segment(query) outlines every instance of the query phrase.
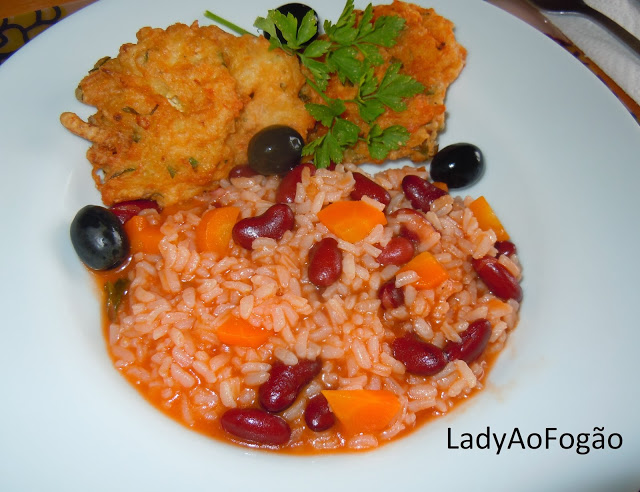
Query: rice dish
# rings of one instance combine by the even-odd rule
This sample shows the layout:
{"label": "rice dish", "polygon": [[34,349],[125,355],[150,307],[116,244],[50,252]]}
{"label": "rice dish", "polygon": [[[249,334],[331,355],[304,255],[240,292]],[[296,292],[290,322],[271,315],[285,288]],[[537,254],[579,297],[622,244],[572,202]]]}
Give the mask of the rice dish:
{"label": "rice dish", "polygon": [[[369,177],[390,193],[387,207],[366,195],[359,200],[384,214],[386,224],[376,224],[362,241],[349,242],[332,233],[317,215],[330,204],[353,200],[354,176],[363,170],[349,164],[331,169],[303,170],[293,202],[287,205],[294,213],[295,225],[278,240],[266,237],[255,239],[249,251],[231,240],[225,254],[198,251],[196,232],[203,213],[213,208],[238,207],[240,220],[262,214],[275,204],[281,178],[274,176],[235,177],[221,180],[218,188],[173,209],[143,211],[141,216],[162,231],[157,254],[135,252],[129,264],[114,275],[128,278],[128,288],[112,320],[105,325],[108,346],[116,368],[153,404],[186,426],[211,436],[253,446],[308,453],[373,449],[417,427],[419,423],[431,417],[446,414],[457,403],[483,387],[491,360],[498,354],[518,320],[519,300],[497,298],[473,269],[472,260],[492,256],[519,281],[521,273],[517,255],[498,254],[496,231],[480,228],[469,197],[454,197],[447,193],[434,201],[427,212],[405,213],[413,206],[402,191],[402,180],[409,174],[429,179],[425,168],[389,169]],[[302,361],[318,361],[321,369],[297,394],[294,403],[276,414],[287,422],[292,432],[286,443],[276,446],[248,443],[223,431],[220,418],[231,409],[260,408],[260,389],[277,363],[292,367]],[[381,429],[355,432],[339,421],[325,431],[311,431],[305,421],[305,407],[313,397],[326,390],[375,390],[393,394],[399,409]],[[469,364],[460,359],[450,360],[436,375],[414,375],[394,356],[393,341],[409,335],[440,348],[461,342],[461,336],[477,319],[490,322],[490,339],[479,357]],[[393,238],[405,235],[413,240],[416,255],[429,251],[446,272],[446,278],[433,288],[425,288],[416,272],[393,264],[380,265],[376,259]],[[324,288],[309,281],[309,256],[314,244],[329,236],[336,240],[342,256],[339,280]],[[222,343],[218,331],[231,316],[267,332],[266,341],[255,348]],[[384,305],[378,292],[390,280],[405,298],[397,307]]]}

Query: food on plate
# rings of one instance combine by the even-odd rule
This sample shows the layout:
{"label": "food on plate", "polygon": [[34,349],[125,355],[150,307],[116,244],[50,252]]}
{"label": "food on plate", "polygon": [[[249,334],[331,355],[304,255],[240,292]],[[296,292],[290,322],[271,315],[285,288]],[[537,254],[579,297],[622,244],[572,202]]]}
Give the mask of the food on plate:
{"label": "food on plate", "polygon": [[[142,28],[137,45],[124,45],[117,59],[105,61],[80,83],[80,98],[99,109],[86,123],[70,112],[62,115],[64,126],[94,142],[88,154],[106,207],[85,206],[72,222],[71,237],[79,256],[104,286],[106,339],[115,366],[148,401],[189,428],[240,445],[287,452],[314,453],[372,449],[408,432],[432,417],[442,415],[483,387],[489,367],[516,325],[523,294],[517,249],[486,198],[454,197],[448,190],[476,183],[485,167],[481,151],[469,143],[437,150],[436,136],[444,123],[444,92],[463,67],[466,52],[453,38],[452,24],[431,10],[400,2],[356,11],[349,0],[339,20],[318,37],[316,12],[302,8],[301,20],[274,10],[255,23],[270,38],[229,35],[214,27],[174,25],[165,30]],[[431,169],[406,166],[368,175],[357,163],[404,157],[420,161],[434,156]]]}
{"label": "food on plate", "polygon": [[[71,111],[61,114],[61,123],[72,132],[92,142],[87,156],[93,167],[93,177],[106,205],[134,199],[153,199],[161,205],[172,205],[213,187],[236,166],[253,162],[245,149],[255,135],[269,126],[291,127],[305,146],[303,153],[318,167],[326,167],[332,162],[379,162],[406,157],[421,162],[436,154],[438,133],[444,126],[446,90],[465,65],[466,50],[456,42],[452,23],[431,10],[402,2],[356,10],[350,0],[337,24],[325,23],[327,33],[317,38],[317,18],[313,9],[308,12],[304,41],[295,38],[303,30],[302,20],[291,40],[288,29],[279,30],[274,23],[279,21],[273,13],[255,24],[275,34],[269,41],[263,36],[229,34],[213,26],[175,24],[166,29],[141,28],[137,44],[125,44],[116,58],[100,60],[75,91],[79,100],[98,109],[86,122]],[[346,32],[355,33],[351,42],[343,42]]]}
{"label": "food on plate", "polygon": [[[285,16],[292,15],[297,20],[299,25],[301,24],[306,15],[309,15],[312,22],[316,27],[319,23],[319,19],[317,13],[314,9],[304,4],[296,3],[289,3],[280,6],[276,10]],[[318,31],[314,32],[300,45],[306,47],[318,37]],[[287,39],[283,35],[280,29],[276,28],[276,33],[278,38],[281,43],[287,43]],[[264,32],[263,34],[268,40],[271,37],[269,32]],[[206,13],[210,14],[212,13],[208,12]]]}
{"label": "food on plate", "polygon": [[247,154],[249,167],[257,173],[268,175],[273,174],[285,174],[300,163],[304,142],[300,134],[287,125],[272,125],[261,130],[254,135],[249,142]]}
{"label": "food on plate", "polygon": [[[443,193],[416,201],[416,195],[429,188],[403,189],[403,182],[420,180],[431,185],[425,168],[405,167],[368,175],[354,165],[338,165],[332,171],[302,164],[289,172],[298,176],[293,202],[280,203],[276,200],[287,176],[257,174],[221,179],[218,187],[180,205],[159,212],[151,207],[135,217],[161,233],[153,254],[131,242],[132,256],[127,266],[109,273],[110,285],[126,286],[109,305],[118,304],[106,328],[109,349],[117,369],[153,404],[188,427],[214,437],[256,447],[303,453],[372,449],[417,427],[422,421],[448,412],[455,404],[482,388],[491,363],[516,325],[522,296],[520,267],[514,244],[498,243],[495,230],[483,228],[470,206],[475,200]],[[211,238],[225,237],[222,243]]]}
{"label": "food on plate", "polygon": [[[396,38],[379,47],[377,59],[359,70],[342,58],[365,53],[365,62],[370,51],[359,45],[343,55],[339,49],[336,64],[344,67],[343,73],[331,76],[323,94],[306,85],[302,92],[315,104],[325,105],[327,99],[349,101],[338,110],[341,118],[355,125],[360,136],[353,146],[344,147],[344,162],[359,163],[408,158],[415,162],[422,162],[432,157],[437,152],[437,135],[444,128],[446,91],[462,70],[466,59],[466,49],[456,41],[452,22],[438,15],[434,10],[395,0],[391,5],[376,5],[370,10],[352,12],[352,17],[362,22],[363,17],[371,18],[375,22],[385,26],[382,30],[392,29],[393,22],[381,22],[382,19],[399,19],[403,21]],[[320,139],[327,134],[327,117],[312,130],[308,138],[312,141]],[[378,147],[382,139],[387,144],[395,139],[401,141],[402,145],[392,145],[381,154]],[[338,29],[335,37],[339,40],[345,23],[337,23]],[[371,72],[380,84],[369,84]],[[357,34],[367,41],[368,32],[364,35],[361,31]],[[387,131],[386,135],[381,138],[380,131]],[[400,129],[399,133],[390,130]]]}
{"label": "food on plate", "polygon": [[472,144],[466,143],[456,143],[448,146],[440,150],[432,160],[430,164],[430,174],[431,178],[438,182],[442,182],[446,184],[448,188],[453,189],[465,188],[474,184],[481,178],[484,171],[484,158],[482,153],[478,147]]}
{"label": "food on plate", "polygon": [[152,199],[164,206],[185,200],[211,187],[237,164],[246,164],[248,142],[259,130],[270,125],[285,124],[305,137],[314,123],[297,94],[305,82],[296,59],[278,50],[270,50],[267,39],[251,35],[235,36],[213,26],[200,26],[195,23],[190,26],[178,24],[162,29],[143,28],[137,33],[137,44],[125,44],[116,58],[104,60],[80,82],[76,95],[82,102],[96,107],[97,111],[86,123],[73,113],[64,113],[60,118],[65,127],[93,143],[86,155],[93,166],[93,177],[106,205],[133,199]]}
{"label": "food on plate", "polygon": [[126,233],[117,215],[102,207],[91,205],[86,205],[76,215],[70,226],[70,238],[76,252],[82,261],[90,268],[97,270],[109,270],[117,267],[127,260],[130,250],[129,237]]}

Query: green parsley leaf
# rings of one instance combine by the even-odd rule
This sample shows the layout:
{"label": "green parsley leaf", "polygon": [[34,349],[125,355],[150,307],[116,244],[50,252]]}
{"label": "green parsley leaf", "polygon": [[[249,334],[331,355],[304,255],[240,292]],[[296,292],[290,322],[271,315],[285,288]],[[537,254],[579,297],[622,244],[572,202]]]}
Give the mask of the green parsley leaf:
{"label": "green parsley leaf", "polygon": [[375,99],[371,100],[364,101],[358,104],[359,113],[363,120],[367,122],[367,123],[371,123],[384,113],[385,108],[383,103]]}
{"label": "green parsley leaf", "polygon": [[314,164],[319,168],[326,168],[330,165],[331,161],[331,148],[335,145],[333,140],[331,140],[331,134],[323,136],[319,140],[319,145],[316,146],[314,152],[315,160]]}
{"label": "green parsley leaf", "polygon": [[342,159],[344,150],[343,146],[340,143],[331,130],[325,137],[324,144],[326,147],[327,155],[329,162],[340,163]]}
{"label": "green parsley leaf", "polygon": [[323,125],[327,127],[331,127],[333,123],[335,117],[339,116],[332,108],[326,105],[317,104],[313,103],[309,103],[305,105],[306,109],[312,117],[318,121]]}
{"label": "green parsley leaf", "polygon": [[326,134],[314,140],[306,145],[303,149],[302,155],[314,155],[315,159],[314,165],[319,168],[325,168],[329,166],[331,162],[338,163],[342,162],[344,151],[348,148],[353,146],[358,141],[360,129],[357,125],[345,119],[336,117],[332,126]]}
{"label": "green parsley leaf", "polygon": [[116,317],[117,311],[121,303],[122,299],[127,292],[130,281],[126,278],[118,278],[115,282],[107,281],[104,286],[106,297],[106,309],[109,320],[114,321]]}
{"label": "green parsley leaf", "polygon": [[377,90],[378,85],[378,81],[375,76],[374,70],[372,66],[369,66],[365,72],[363,77],[361,80],[359,93],[361,98],[372,94]]}
{"label": "green parsley leaf", "polygon": [[331,162],[329,147],[335,143],[332,140],[327,138],[330,133],[324,135],[313,140],[305,145],[302,152],[302,156],[314,156],[314,163],[317,168],[325,168],[329,166]]}
{"label": "green parsley leaf", "polygon": [[[294,53],[301,49],[317,32],[317,24],[315,15],[311,10],[306,13],[299,25],[296,17],[291,13],[284,14],[279,11],[275,10],[269,10],[266,18],[258,17],[254,23],[254,26],[269,34],[270,48],[281,48],[290,53]],[[283,44],[278,36],[280,34],[286,42]],[[309,57],[314,58],[319,55]]]}
{"label": "green parsley leaf", "polygon": [[377,160],[382,160],[386,158],[390,151],[396,150],[407,142],[410,136],[408,130],[402,126],[396,125],[387,128],[383,130],[376,124],[371,128],[367,138],[367,142],[370,155]]}
{"label": "green parsley leaf", "polygon": [[275,26],[279,29],[289,48],[295,50],[300,47],[297,41],[297,19],[290,13],[285,15],[276,10],[271,10],[268,15],[273,19]]}
{"label": "green parsley leaf", "polygon": [[364,75],[365,68],[363,63],[357,58],[358,52],[356,48],[352,46],[344,46],[346,47],[341,47],[331,53],[327,57],[327,63],[338,75],[342,83],[343,83],[347,80],[354,84],[358,84]]}
{"label": "green parsley leaf", "polygon": [[424,86],[410,76],[398,73],[401,67],[399,63],[390,66],[381,82],[377,94],[377,98],[387,106],[396,111],[402,111],[407,108],[401,99],[414,96],[424,91]]}
{"label": "green parsley leaf", "polygon": [[309,10],[305,15],[302,20],[298,29],[297,34],[297,40],[299,45],[302,46],[306,43],[313,38],[313,37],[317,32],[317,25],[316,18],[313,11]]}
{"label": "green parsley leaf", "polygon": [[[325,136],[321,136],[307,143],[303,148],[302,152],[302,156],[308,156],[316,154],[316,153],[323,142]],[[316,160],[315,164],[317,168],[318,167],[326,167],[330,164],[328,162],[326,166],[321,166],[318,164],[318,160]]]}
{"label": "green parsley leaf", "polygon": [[[355,24],[356,16],[354,11],[353,0],[347,0],[346,4],[336,24],[332,24],[329,20],[325,20],[324,25],[324,30],[328,37],[339,44],[351,44],[357,33],[351,33]],[[352,36],[353,38],[349,41]]]}
{"label": "green parsley leaf", "polygon": [[[319,94],[326,104],[305,104],[309,114],[327,128],[327,133],[304,145],[303,156],[313,156],[316,167],[327,167],[331,162],[340,163],[346,149],[363,140],[367,143],[372,159],[381,160],[408,140],[410,134],[403,126],[393,126],[383,130],[374,122],[389,108],[395,111],[406,110],[405,100],[424,91],[424,86],[408,75],[400,74],[401,64],[391,64],[379,79],[374,69],[385,61],[379,48],[395,46],[399,33],[405,28],[406,21],[400,16],[383,16],[373,19],[373,7],[370,3],[358,16],[354,8],[354,0],[346,0],[345,6],[336,23],[324,20],[325,38],[315,40],[305,46],[319,31],[314,13],[309,11],[300,22],[291,14],[285,15],[276,10],[270,10],[266,17],[258,17],[254,23],[255,27],[270,35],[270,49],[279,48],[290,54],[297,56],[310,75],[306,83]],[[325,92],[331,76],[337,76],[342,83],[352,85],[358,90],[354,100],[331,99]],[[346,111],[346,103],[355,104],[362,119],[371,126],[366,138],[360,135],[360,127],[340,116]],[[207,17],[220,19],[207,11]],[[176,171],[169,168],[170,175],[174,176]],[[230,22],[220,22],[229,28]],[[283,37],[284,43],[278,37],[278,33]]]}
{"label": "green parsley leaf", "polygon": [[406,109],[404,99],[417,94],[423,91],[424,87],[414,79],[406,75],[399,74],[400,64],[393,64],[388,68],[379,84],[374,74],[373,67],[369,67],[361,81],[359,97],[353,101],[357,104],[360,116],[368,123],[373,123],[378,117],[384,113],[386,106],[395,111],[402,111]]}
{"label": "green parsley leaf", "polygon": [[[336,118],[333,126],[332,133],[341,147],[346,148],[353,146],[358,140],[358,136],[361,129],[354,123],[342,118]],[[338,159],[334,159],[334,162],[338,163],[342,161],[342,156]]]}
{"label": "green parsley leaf", "polygon": [[289,52],[291,51],[285,48],[280,41],[277,35],[277,29],[274,21],[270,11],[268,16],[266,18],[258,17],[254,23],[254,27],[255,27],[269,34],[270,49],[280,48],[284,49]]}
{"label": "green parsley leaf", "polygon": [[360,41],[364,43],[369,43],[386,47],[391,47],[395,45],[397,37],[405,25],[405,19],[395,16],[381,16],[375,21],[373,29],[362,36]]}
{"label": "green parsley leaf", "polygon": [[373,7],[370,3],[364,10],[358,25],[358,38],[361,39],[369,34],[374,30],[374,26],[371,22],[373,18]]}
{"label": "green parsley leaf", "polygon": [[302,54],[302,56],[309,58],[318,58],[326,54],[329,50],[332,44],[329,40],[320,40],[316,39],[307,46]]}
{"label": "green parsley leaf", "polygon": [[383,64],[384,60],[377,46],[370,44],[359,43],[357,47],[364,57],[371,66],[377,66]]}
{"label": "green parsley leaf", "polygon": [[299,55],[301,63],[305,65],[309,70],[314,78],[314,82],[318,87],[320,95],[326,88],[327,84],[330,77],[330,70],[326,63],[307,58],[303,55]]}

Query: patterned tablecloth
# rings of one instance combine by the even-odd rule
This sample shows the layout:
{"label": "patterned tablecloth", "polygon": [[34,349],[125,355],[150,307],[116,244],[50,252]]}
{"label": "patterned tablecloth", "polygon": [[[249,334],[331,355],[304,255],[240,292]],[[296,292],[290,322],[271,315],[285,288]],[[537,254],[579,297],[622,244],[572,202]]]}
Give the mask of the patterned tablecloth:
{"label": "patterned tablecloth", "polygon": [[0,23],[0,65],[22,46],[37,35],[70,13],[68,9],[64,7],[53,7],[2,19]]}

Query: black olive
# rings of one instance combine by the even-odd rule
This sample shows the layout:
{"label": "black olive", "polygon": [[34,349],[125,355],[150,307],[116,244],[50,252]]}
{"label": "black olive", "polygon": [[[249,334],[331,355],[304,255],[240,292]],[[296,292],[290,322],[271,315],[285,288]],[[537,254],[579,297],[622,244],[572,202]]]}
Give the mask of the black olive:
{"label": "black olive", "polygon": [[71,242],[77,254],[84,264],[93,270],[107,270],[117,267],[127,259],[130,249],[130,244],[121,222],[115,214],[103,207],[93,205],[89,205],[82,208],[76,215],[71,224],[70,231]]}
{"label": "black olive", "polygon": [[252,137],[248,146],[248,163],[250,168],[262,175],[283,175],[300,163],[301,155],[304,142],[300,134],[293,128],[283,125],[272,125],[261,130]]}
{"label": "black olive", "polygon": [[466,143],[457,143],[448,146],[440,150],[433,158],[430,167],[430,176],[432,180],[446,183],[449,188],[453,189],[466,187],[472,185],[480,179],[484,171],[484,159],[482,153],[479,148],[472,144]]}
{"label": "black olive", "polygon": [[[312,11],[316,22],[316,26],[319,26],[319,19],[317,13],[309,6],[299,3],[288,3],[277,8],[276,10],[286,16],[289,12],[296,18],[298,27],[299,28],[304,17],[309,11]],[[278,37],[282,44],[287,44],[279,29],[276,28]],[[317,30],[313,37],[303,44],[304,47],[309,44],[318,37],[318,33]],[[266,39],[270,39],[270,34],[266,32],[263,33]]]}

